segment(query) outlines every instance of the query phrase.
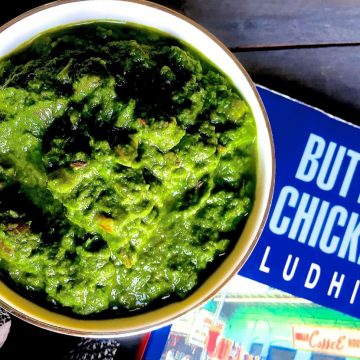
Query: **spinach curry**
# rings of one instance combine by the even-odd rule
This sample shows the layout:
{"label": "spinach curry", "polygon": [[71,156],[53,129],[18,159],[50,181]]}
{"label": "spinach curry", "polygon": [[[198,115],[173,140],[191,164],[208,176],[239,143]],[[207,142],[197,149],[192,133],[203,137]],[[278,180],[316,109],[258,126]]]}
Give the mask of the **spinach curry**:
{"label": "spinach curry", "polygon": [[256,127],[251,110],[229,79],[198,53],[178,40],[150,29],[121,24],[96,22],[59,29],[43,34],[0,61],[0,267],[3,279],[30,297],[41,296],[60,311],[69,310],[74,314],[87,315],[112,311],[130,311],[147,308],[166,298],[176,300],[185,296],[201,282],[236,242],[252,206],[255,188],[256,152]]}

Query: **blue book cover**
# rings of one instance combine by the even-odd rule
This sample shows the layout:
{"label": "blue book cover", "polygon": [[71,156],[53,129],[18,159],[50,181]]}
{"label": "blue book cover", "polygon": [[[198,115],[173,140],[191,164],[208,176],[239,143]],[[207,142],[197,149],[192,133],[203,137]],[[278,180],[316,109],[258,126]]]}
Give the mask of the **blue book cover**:
{"label": "blue book cover", "polygon": [[[354,317],[360,318],[360,246],[359,242],[360,232],[360,176],[360,128],[336,118],[319,110],[262,87],[257,87],[268,114],[274,138],[276,162],[276,172],[274,196],[268,219],[261,236],[252,254],[240,272],[242,276],[328,308],[333,309]],[[144,359],[159,359],[168,340],[169,327],[152,332]]]}
{"label": "blue book cover", "polygon": [[360,317],[360,246],[359,242],[360,230],[359,212],[360,208],[360,128],[344,122],[318,110],[265,89],[258,88],[269,117],[274,139],[276,158],[276,172],[274,196],[268,219],[260,239],[248,261],[240,272],[242,275],[324,306],[332,308],[356,317]]}

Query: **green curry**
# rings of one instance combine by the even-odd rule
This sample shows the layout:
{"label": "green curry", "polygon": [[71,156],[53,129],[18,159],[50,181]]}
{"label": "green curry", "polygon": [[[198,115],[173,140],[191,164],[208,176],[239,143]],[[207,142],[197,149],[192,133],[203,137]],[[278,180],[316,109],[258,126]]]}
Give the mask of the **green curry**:
{"label": "green curry", "polygon": [[256,126],[249,106],[227,78],[194,50],[176,39],[150,29],[112,23],[90,23],[56,30],[41,35],[12,54],[0,60],[0,268],[4,279],[30,295],[44,294],[48,301],[61,309],[70,309],[74,314],[89,315],[107,310],[122,311],[142,309],[167,298],[182,298],[195,288],[237,240],[252,206],[254,197],[256,160]]}

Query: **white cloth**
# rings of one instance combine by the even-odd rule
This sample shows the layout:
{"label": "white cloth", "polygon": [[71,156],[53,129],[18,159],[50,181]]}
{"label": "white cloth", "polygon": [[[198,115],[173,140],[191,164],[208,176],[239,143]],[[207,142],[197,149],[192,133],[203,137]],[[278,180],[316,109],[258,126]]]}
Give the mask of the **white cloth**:
{"label": "white cloth", "polygon": [[11,319],[8,313],[3,310],[0,307],[0,348],[2,347],[5,342],[10,330],[11,324]]}

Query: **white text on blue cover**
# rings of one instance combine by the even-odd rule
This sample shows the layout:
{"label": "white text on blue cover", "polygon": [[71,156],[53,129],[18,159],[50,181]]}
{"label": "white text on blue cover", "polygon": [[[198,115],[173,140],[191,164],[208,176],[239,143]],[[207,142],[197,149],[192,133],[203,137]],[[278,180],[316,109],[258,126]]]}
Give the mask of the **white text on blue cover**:
{"label": "white text on blue cover", "polygon": [[[315,247],[324,253],[333,255],[350,262],[360,265],[360,250],[359,246],[360,228],[359,214],[352,210],[360,204],[360,192],[357,172],[360,167],[360,153],[344,146],[331,141],[327,141],[322,137],[312,133],[309,137],[296,172],[295,177],[299,181],[312,184],[325,194],[331,194],[328,200],[298,190],[295,186],[289,185],[283,186],[276,201],[269,223],[269,227],[272,233],[276,235],[285,236],[289,239],[297,241],[310,247]],[[335,271],[329,284],[327,295],[338,299],[345,280],[345,274]],[[311,262],[304,285],[307,289],[314,289],[320,280],[322,270],[318,263]],[[300,258],[289,254],[283,270],[283,280],[288,281],[292,280],[299,264]],[[267,246],[260,267],[260,271],[270,273],[270,268],[266,265],[271,252],[271,247]],[[354,304],[360,285],[360,280],[356,279],[351,286],[353,290],[349,300],[350,304]],[[338,202],[346,204],[341,206]]]}

